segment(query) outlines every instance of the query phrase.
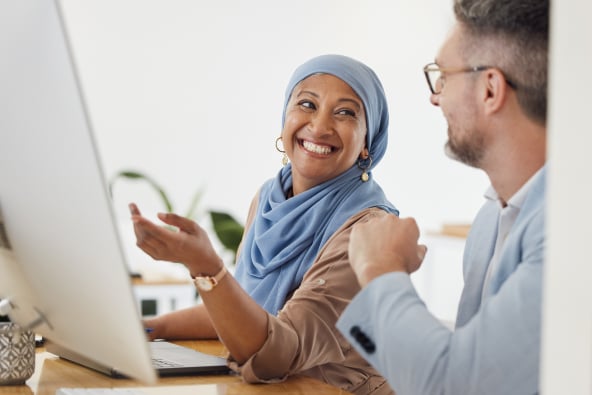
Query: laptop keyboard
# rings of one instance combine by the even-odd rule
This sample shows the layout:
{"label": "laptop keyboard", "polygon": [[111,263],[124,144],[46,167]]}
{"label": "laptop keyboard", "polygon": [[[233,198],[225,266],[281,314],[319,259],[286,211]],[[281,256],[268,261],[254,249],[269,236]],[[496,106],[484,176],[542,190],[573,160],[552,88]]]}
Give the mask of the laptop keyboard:
{"label": "laptop keyboard", "polygon": [[168,360],[163,358],[153,357],[152,358],[152,365],[157,369],[162,368],[179,367],[183,367],[184,365],[180,363]]}

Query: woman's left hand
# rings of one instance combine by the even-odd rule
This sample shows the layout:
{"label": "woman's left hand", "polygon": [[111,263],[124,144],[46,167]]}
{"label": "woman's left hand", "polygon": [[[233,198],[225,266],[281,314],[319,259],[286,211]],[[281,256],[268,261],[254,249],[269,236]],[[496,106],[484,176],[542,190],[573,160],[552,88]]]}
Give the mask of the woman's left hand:
{"label": "woman's left hand", "polygon": [[191,220],[172,213],[159,213],[158,218],[166,224],[176,228],[171,229],[156,224],[142,216],[136,204],[131,203],[129,207],[132,217],[137,246],[153,258],[159,260],[182,263],[188,268],[192,277],[201,274],[217,274],[224,263],[214,250],[206,232],[198,224]]}

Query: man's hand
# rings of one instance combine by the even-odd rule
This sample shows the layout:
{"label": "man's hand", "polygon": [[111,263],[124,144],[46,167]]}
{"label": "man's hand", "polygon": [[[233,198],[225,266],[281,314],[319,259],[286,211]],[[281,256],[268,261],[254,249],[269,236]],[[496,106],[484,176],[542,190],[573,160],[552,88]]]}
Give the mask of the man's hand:
{"label": "man's hand", "polygon": [[389,272],[400,271],[411,273],[415,271],[420,267],[427,250],[426,246],[418,244],[419,230],[413,217],[403,219],[391,214],[377,217],[365,222],[354,225],[351,233],[348,251],[351,265],[362,287],[376,277]]}

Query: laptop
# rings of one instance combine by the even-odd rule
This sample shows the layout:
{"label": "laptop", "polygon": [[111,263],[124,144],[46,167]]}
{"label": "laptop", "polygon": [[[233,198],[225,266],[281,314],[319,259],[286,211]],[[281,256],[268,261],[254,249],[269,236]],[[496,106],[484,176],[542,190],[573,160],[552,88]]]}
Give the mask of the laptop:
{"label": "laptop", "polygon": [[[225,358],[215,356],[197,351],[190,348],[178,345],[167,341],[158,340],[156,341],[148,342],[152,357],[152,363],[159,377],[186,375],[221,374],[228,374],[230,370],[228,366]],[[50,341],[47,341],[45,346],[47,351],[61,358],[102,373],[112,377],[121,378],[128,377],[122,373],[114,366],[108,366],[104,365]]]}

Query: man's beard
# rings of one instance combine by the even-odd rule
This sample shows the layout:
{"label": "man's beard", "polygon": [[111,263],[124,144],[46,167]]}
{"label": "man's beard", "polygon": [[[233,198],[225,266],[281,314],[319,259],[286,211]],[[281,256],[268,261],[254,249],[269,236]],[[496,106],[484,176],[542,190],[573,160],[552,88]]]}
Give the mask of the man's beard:
{"label": "man's beard", "polygon": [[448,132],[449,138],[444,147],[445,154],[452,159],[473,167],[479,168],[484,152],[484,143],[482,138],[478,132],[474,131],[469,134],[469,138],[462,141],[457,140],[453,140],[450,127]]}

